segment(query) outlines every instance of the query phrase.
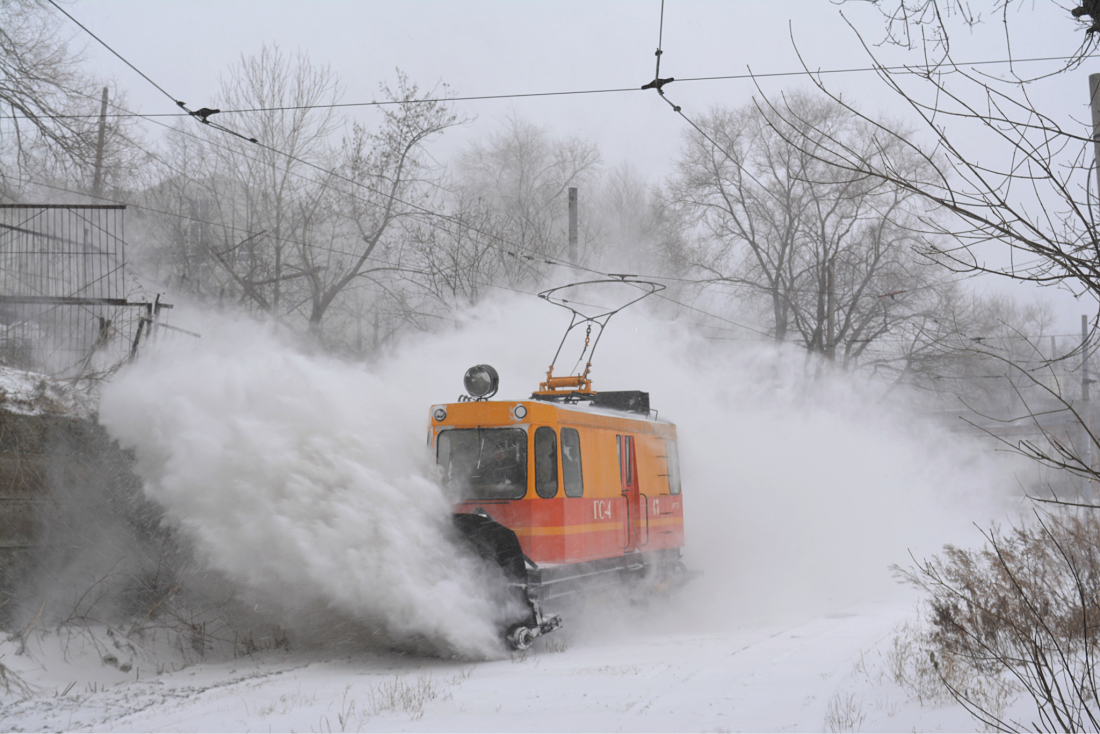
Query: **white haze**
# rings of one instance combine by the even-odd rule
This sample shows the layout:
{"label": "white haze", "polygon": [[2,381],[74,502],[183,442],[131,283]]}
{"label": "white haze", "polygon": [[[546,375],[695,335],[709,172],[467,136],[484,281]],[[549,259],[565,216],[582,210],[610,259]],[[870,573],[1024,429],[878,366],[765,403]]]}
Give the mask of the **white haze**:
{"label": "white haze", "polygon": [[[122,373],[104,393],[100,419],[123,444],[135,448],[148,495],[165,507],[169,521],[187,531],[207,564],[266,598],[282,598],[288,607],[320,603],[398,639],[427,639],[437,648],[475,657],[496,654],[495,606],[445,536],[449,506],[432,477],[425,447],[428,406],[457,399],[466,367],[487,361],[501,372],[501,399],[525,399],[541,380],[569,318],[566,312],[534,299],[519,299],[467,311],[453,327],[412,340],[374,366],[353,365],[303,354],[255,324],[187,323],[204,334],[198,343],[157,351]],[[646,389],[661,417],[677,422],[681,442],[688,567],[704,574],[680,593],[674,609],[680,621],[708,627],[780,612],[821,613],[886,596],[896,587],[887,568],[953,540],[973,539],[959,530],[987,519],[1014,485],[1007,468],[981,458],[986,452],[882,399],[876,386],[811,376],[803,354],[753,342],[706,342],[679,325],[653,319],[636,307],[613,318],[595,356],[595,390]]]}

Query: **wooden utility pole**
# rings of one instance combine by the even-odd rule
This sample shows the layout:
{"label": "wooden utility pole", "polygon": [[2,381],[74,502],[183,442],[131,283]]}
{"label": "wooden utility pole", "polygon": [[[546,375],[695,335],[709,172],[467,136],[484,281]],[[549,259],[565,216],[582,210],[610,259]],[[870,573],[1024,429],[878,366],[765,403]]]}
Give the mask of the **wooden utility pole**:
{"label": "wooden utility pole", "polygon": [[568,254],[571,265],[579,265],[578,242],[578,190],[575,186],[568,189],[568,211],[569,215],[568,244]]}
{"label": "wooden utility pole", "polygon": [[106,117],[108,101],[108,87],[104,87],[102,94],[101,110],[99,122],[98,137],[94,173],[93,189],[92,194],[97,198],[101,197],[102,189],[102,167],[105,143],[105,137]]}

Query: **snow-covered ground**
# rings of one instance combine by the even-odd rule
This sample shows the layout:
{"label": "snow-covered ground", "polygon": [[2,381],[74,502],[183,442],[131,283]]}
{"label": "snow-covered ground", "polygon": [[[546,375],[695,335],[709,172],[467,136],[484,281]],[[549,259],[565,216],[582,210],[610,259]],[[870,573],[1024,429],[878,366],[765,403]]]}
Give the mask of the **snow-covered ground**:
{"label": "snow-covered ground", "polygon": [[799,621],[729,624],[721,628],[677,628],[672,609],[656,610],[661,622],[648,621],[635,609],[618,622],[597,612],[598,622],[581,620],[540,641],[532,650],[485,662],[454,661],[379,653],[343,653],[332,650],[271,650],[240,657],[179,666],[165,649],[159,662],[146,651],[113,645],[100,629],[95,647],[89,633],[35,635],[23,655],[15,655],[12,642],[5,643],[0,661],[34,687],[34,695],[19,702],[8,692],[0,717],[4,730],[29,731],[716,731],[973,731],[978,726],[958,705],[940,700],[923,701],[895,681],[898,625],[913,614],[909,602],[856,605],[842,612]]}
{"label": "snow-covered ground", "polygon": [[60,414],[83,416],[94,411],[94,400],[87,390],[70,382],[53,379],[41,374],[0,365],[0,409],[10,412],[27,415]]}

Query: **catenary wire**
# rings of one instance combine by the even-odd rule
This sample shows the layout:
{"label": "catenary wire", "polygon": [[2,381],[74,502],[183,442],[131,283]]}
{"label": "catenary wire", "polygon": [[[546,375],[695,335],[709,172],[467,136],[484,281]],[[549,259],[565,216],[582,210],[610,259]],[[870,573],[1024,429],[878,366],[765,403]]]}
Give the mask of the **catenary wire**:
{"label": "catenary wire", "polygon": [[[61,6],[54,0],[46,1],[122,62],[178,106],[184,109],[184,113],[165,113],[141,115],[130,114],[143,117],[182,117],[191,116],[234,135],[240,134],[198,117],[177,99]],[[415,103],[475,101],[638,92],[641,88],[634,86],[575,90],[462,96],[463,97],[423,98]],[[220,111],[227,113],[368,107],[400,104],[399,101],[372,101],[366,102],[338,103],[323,105],[287,106],[248,108]],[[837,69],[818,69],[813,74],[839,74],[890,71],[918,74],[937,68],[935,64],[919,65],[898,65],[882,67],[852,67]],[[679,83],[786,77],[806,75],[806,70],[799,71],[731,74],[678,78]],[[1071,60],[1075,57],[1060,57],[1056,56],[1019,59],[999,59],[957,63],[956,66],[973,66]],[[662,0],[657,59],[657,70],[659,74],[663,28],[664,0]],[[49,119],[95,117],[95,115],[55,115]],[[8,119],[15,116],[3,115],[0,119]]]}
{"label": "catenary wire", "polygon": [[[553,258],[537,251],[486,233],[476,228],[470,227],[464,223],[455,221],[452,217],[451,221],[466,227],[473,231],[487,236],[496,237],[504,244],[518,250],[526,250],[531,256],[513,255],[515,257],[526,257],[530,259],[542,259],[546,264],[564,267],[578,267]],[[729,280],[725,278],[692,278],[640,273],[634,275],[639,278],[653,280],[658,280],[696,285],[717,285]],[[959,282],[975,277],[975,273],[941,283],[933,283],[878,295],[878,297],[885,297],[934,288],[942,287],[947,283]],[[168,126],[156,120],[149,120],[153,123],[192,138],[200,142],[205,143],[228,150],[230,149],[217,143],[202,138],[191,132]],[[136,146],[145,153],[162,164],[171,168],[181,175],[188,176],[152,151]],[[354,257],[357,253],[325,247],[320,245],[310,245],[315,249]],[[803,292],[817,292],[811,289],[803,289],[793,288],[785,291],[790,293]],[[704,133],[705,137],[729,158],[728,153]],[[294,241],[268,235],[274,239],[293,244],[305,244]],[[326,188],[332,188],[321,182],[306,178],[306,180]],[[449,217],[445,215],[432,211],[424,210],[436,217]],[[453,231],[441,226],[436,225],[436,228],[453,235]],[[325,169],[318,169],[322,172],[332,175],[337,175]],[[383,193],[371,188],[365,187],[373,193]],[[606,275],[591,269],[591,274]],[[750,171],[745,172],[759,184]],[[205,222],[213,226],[224,226],[216,223]],[[139,117],[144,117],[136,113],[127,113]],[[110,103],[117,108],[124,109],[114,103]],[[234,228],[242,232],[247,231],[239,228]],[[304,178],[301,174],[291,173]],[[172,214],[167,212],[161,212],[167,214]],[[283,155],[287,154],[279,152]]]}
{"label": "catenary wire", "polygon": [[[730,324],[738,329],[746,330],[765,338],[756,338],[709,336],[704,338],[712,340],[726,340],[764,342],[774,341],[774,335],[666,296],[660,296],[666,301],[709,318]],[[124,205],[128,207],[192,222],[245,233],[245,229],[153,207],[101,196],[100,200]],[[1044,340],[1053,337],[1058,338],[1079,339],[1079,334],[1041,334],[1037,335],[1002,335],[962,336],[972,341],[996,340]],[[473,284],[529,296],[537,296],[535,292],[490,281],[471,279]],[[370,257],[371,261],[390,269],[416,272],[416,269],[376,257]],[[30,183],[64,193],[82,195],[82,192],[54,185],[35,182],[25,179],[16,179],[26,183]],[[721,331],[732,331],[733,329],[693,321],[690,325]],[[295,239],[283,237],[272,237],[288,244],[309,244]],[[905,338],[886,335],[875,341],[909,341]],[[339,254],[355,254],[333,248],[317,247],[321,249]],[[672,280],[666,277],[640,275],[636,277],[660,280]],[[596,274],[606,274],[591,271]]]}
{"label": "catenary wire", "polygon": [[[827,75],[886,71],[910,74],[921,74],[935,68],[934,64],[916,65],[872,67],[855,67],[836,69],[820,69],[812,71],[767,72],[676,78],[676,84],[701,82],[776,78],[802,76],[808,73]],[[464,102],[625,93],[642,91],[639,86],[555,91],[424,98],[411,102],[415,104],[439,102]],[[371,101],[292,106],[256,107],[221,110],[222,114],[378,107],[397,105],[403,102],[391,100]],[[1074,57],[1037,57],[1022,59],[1000,59],[965,62],[955,62],[955,66],[975,66],[1070,60]],[[186,112],[158,113],[130,113],[112,115],[118,117],[167,118],[182,118],[193,116]],[[83,114],[79,115],[46,115],[43,119],[71,119],[98,118],[99,114]],[[23,116],[5,114],[0,119],[12,119]]]}
{"label": "catenary wire", "polygon": [[106,49],[172,101],[178,103],[176,99],[143,72],[125,58],[88,28],[81,23],[54,0],[47,0],[56,10],[63,14]]}
{"label": "catenary wire", "polygon": [[[533,250],[511,242],[493,233],[489,233],[456,220],[452,215],[446,215],[424,207],[404,201],[395,197],[395,201],[417,210],[424,214],[462,226],[472,231],[519,250],[526,250],[532,254],[528,256],[517,255],[510,253],[515,257],[525,257],[543,262],[547,265],[573,268],[588,272],[595,275],[605,276],[606,274],[588,267],[566,263],[550,256],[544,255]],[[299,163],[328,176],[335,177],[376,194],[387,196],[386,194],[366,185],[348,178],[310,162],[279,150],[250,138],[246,138],[235,131],[218,128],[256,144],[259,147]],[[658,294],[658,297],[671,303],[746,330],[765,336],[770,336],[765,332],[720,316],[715,315],[693,306],[679,302],[666,295]],[[709,141],[719,150],[729,157],[728,153],[712,139],[676,106],[669,103],[679,113]],[[660,280],[681,280],[685,282],[698,282],[687,279],[675,279],[663,276],[645,276]],[[203,142],[221,147],[225,147],[211,141],[204,141],[191,133],[180,131],[187,135]],[[168,97],[173,97],[142,73],[141,75],[148,80]],[[357,254],[320,247],[320,249],[353,256]],[[307,178],[307,180],[319,185],[328,187],[322,182],[318,182]],[[149,121],[167,127],[164,123],[154,120]],[[439,227],[444,231],[450,232],[445,227]],[[96,41],[100,39],[92,34]],[[138,117],[145,117],[143,114]]]}
{"label": "catenary wire", "polygon": [[[199,117],[159,85],[61,7],[53,0],[47,1],[163,94],[185,110],[187,115],[195,117],[204,123],[229,134],[243,139],[275,154],[280,155],[327,175],[333,176],[377,194],[387,195],[361,183],[335,173],[310,162],[279,150],[220,125]],[[462,225],[471,230],[519,249],[530,249],[516,245],[495,234],[487,233],[455,220],[453,216],[440,213],[393,197],[395,201],[417,210],[424,214]],[[479,99],[507,98],[634,91],[639,88],[621,88],[605,90],[580,90],[569,92],[560,92],[483,96]],[[705,77],[683,78],[678,81],[705,81],[802,75],[808,72],[804,70],[797,72],[785,72],[762,74],[748,74]],[[717,149],[733,161],[732,156],[676,105],[666,98],[659,86],[658,91],[668,104]],[[662,299],[704,315],[768,337],[767,333],[704,311],[696,307],[681,303],[669,297],[658,294]],[[832,70],[819,70],[813,73],[845,73],[888,70],[897,70],[913,73],[923,67],[902,66],[898,67],[873,67]],[[379,102],[276,108],[257,108],[250,110],[235,110],[239,112],[321,108],[328,107],[379,106]],[[562,262],[550,257],[539,254],[528,259],[539,259],[552,266],[563,266],[583,270],[593,274],[608,275],[590,268]],[[1060,57],[1041,58],[1003,61],[995,60],[975,62],[959,65],[976,65],[1000,63],[1021,63],[1035,61],[1064,60]],[[663,39],[663,18],[664,4],[662,0],[657,65],[658,73]],[[130,114],[148,119],[153,115]],[[458,101],[457,98],[445,98],[438,101]],[[670,280],[668,278],[655,276],[654,279]],[[417,102],[428,102],[434,100],[422,99]]]}
{"label": "catenary wire", "polygon": [[[122,204],[138,209],[193,222],[246,233],[245,229],[206,220],[192,216],[100,196],[100,200]],[[658,294],[663,299],[673,304],[705,316],[766,337],[771,338],[768,333],[679,301],[670,297]],[[285,237],[272,237],[287,244],[306,245],[325,251],[352,256],[358,254],[333,248],[319,246]],[[492,287],[532,296],[538,294],[490,282],[473,281],[480,285]],[[370,261],[390,268],[415,272],[414,268],[404,267],[399,264],[371,256]],[[83,193],[57,186],[32,182],[43,187],[67,193],[78,194]],[[579,268],[571,264],[541,260],[547,264],[560,267]],[[593,275],[610,276],[610,274],[586,267],[580,267]],[[502,238],[496,238],[502,242],[515,246]],[[669,280],[655,275],[653,279]],[[450,233],[445,227],[441,230]],[[522,257],[508,253],[514,257]]]}

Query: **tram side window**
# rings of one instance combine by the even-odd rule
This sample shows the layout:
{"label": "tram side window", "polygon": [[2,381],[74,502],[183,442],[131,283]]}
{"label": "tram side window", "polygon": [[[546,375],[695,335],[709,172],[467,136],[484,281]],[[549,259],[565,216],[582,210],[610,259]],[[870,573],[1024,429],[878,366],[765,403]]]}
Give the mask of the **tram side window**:
{"label": "tram side window", "polygon": [[566,497],[583,497],[583,482],[579,432],[572,428],[562,428],[561,433],[562,455],[562,467],[564,488]]}
{"label": "tram side window", "polygon": [[545,498],[552,498],[557,494],[558,488],[557,455],[557,441],[555,429],[543,425],[536,430],[534,440],[535,462],[535,479],[536,491],[539,496]]}
{"label": "tram side window", "polygon": [[676,441],[670,439],[666,439],[666,454],[668,470],[669,488],[671,494],[676,495],[681,493],[681,487],[680,470],[677,445]]}
{"label": "tram side window", "polygon": [[616,438],[620,471],[620,477],[626,492],[625,487],[633,485],[631,453],[632,441],[630,436],[617,435]]}

